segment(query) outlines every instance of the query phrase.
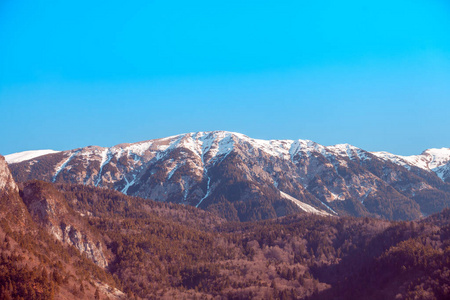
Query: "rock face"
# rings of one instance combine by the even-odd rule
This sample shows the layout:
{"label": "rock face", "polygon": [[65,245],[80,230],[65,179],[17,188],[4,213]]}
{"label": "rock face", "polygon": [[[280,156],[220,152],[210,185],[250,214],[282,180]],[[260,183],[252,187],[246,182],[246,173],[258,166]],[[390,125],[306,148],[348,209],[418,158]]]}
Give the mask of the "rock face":
{"label": "rock face", "polygon": [[44,227],[50,233],[60,241],[66,244],[72,245],[98,265],[105,268],[108,264],[106,258],[102,251],[102,243],[99,241],[94,241],[95,237],[89,233],[84,220],[77,216],[75,212],[69,211],[67,204],[60,194],[51,184],[37,181],[32,181],[24,184],[22,191],[22,198],[28,210],[34,221]]}
{"label": "rock face", "polygon": [[102,245],[100,241],[94,242],[93,238],[82,219],[68,209],[67,204],[58,191],[50,184],[43,182],[35,181],[24,183],[19,195],[19,188],[10,172],[7,164],[3,156],[0,156],[0,217],[6,220],[10,227],[16,230],[26,230],[29,225],[34,222],[40,225],[62,242],[76,247],[80,252],[84,253],[99,266],[103,267],[107,267],[107,261],[102,251]]}
{"label": "rock face", "polygon": [[11,173],[7,163],[6,162],[4,157],[0,155],[0,193],[4,193],[8,192],[13,193],[17,193],[18,191],[18,187]]}
{"label": "rock face", "polygon": [[6,222],[11,229],[16,230],[23,230],[30,223],[31,219],[26,207],[20,197],[19,192],[19,188],[14,180],[9,168],[3,156],[0,155],[0,219]]}
{"label": "rock face", "polygon": [[297,212],[337,215],[374,216],[397,220],[414,219],[439,211],[450,204],[449,170],[450,166],[450,149],[431,149],[418,156],[403,157],[385,153],[371,153],[359,148],[345,144],[326,147],[308,140],[257,140],[238,133],[217,131],[192,133],[132,144],[122,144],[110,148],[90,147],[54,153],[11,164],[10,168],[18,181],[37,179],[53,182],[75,183],[116,189],[126,194],[160,201],[186,204],[217,212],[228,219],[242,221],[271,218]]}

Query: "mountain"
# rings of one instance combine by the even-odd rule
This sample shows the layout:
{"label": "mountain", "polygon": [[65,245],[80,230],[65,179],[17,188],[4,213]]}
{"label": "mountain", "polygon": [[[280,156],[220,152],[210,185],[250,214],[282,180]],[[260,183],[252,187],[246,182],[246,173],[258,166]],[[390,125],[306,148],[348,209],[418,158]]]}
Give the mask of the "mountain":
{"label": "mountain", "polygon": [[31,158],[17,154],[6,157],[15,179],[20,182],[35,179],[58,183],[72,183],[114,189],[125,194],[163,202],[171,202],[189,205],[215,212],[229,220],[246,221],[273,218],[299,212],[304,212],[324,215],[380,217],[395,220],[406,220],[415,219],[440,211],[450,204],[450,149],[430,149],[418,156],[404,157],[382,152],[372,153],[348,144],[325,146],[306,140],[263,140],[253,139],[242,134],[222,131],[191,133],[131,144],[122,144],[108,148],[93,146],[66,151],[45,154]]}
{"label": "mountain", "polygon": [[[149,222],[151,231],[155,229],[159,233],[175,226],[169,237],[158,236],[163,248],[173,242],[173,236],[187,230],[191,233],[209,231],[224,220],[207,212],[189,206],[161,203],[127,196],[119,192],[102,188],[72,185],[63,185],[34,180],[16,183],[3,156],[0,156],[0,299],[141,299],[133,296],[133,290],[126,286],[127,294],[121,291],[123,279],[117,277],[129,278],[130,274],[120,274],[127,268],[120,262],[122,254],[134,264],[138,263],[135,256],[128,257],[130,249],[123,253],[116,245],[123,243],[122,239],[128,239],[136,233],[137,227],[127,231],[125,224],[142,226],[139,230],[151,236],[151,232],[145,230],[144,224]],[[187,239],[182,245],[199,244],[196,240]],[[113,231],[118,225],[120,232],[108,235],[106,230]],[[139,278],[140,274],[136,273],[130,278]],[[112,228],[104,225],[109,223],[114,224]]]}
{"label": "mountain", "polygon": [[5,162],[0,155],[0,191],[2,208],[0,212],[0,299],[313,299],[448,299],[450,295],[449,265],[450,257],[450,213],[448,209],[419,221],[396,222],[369,218],[337,217],[317,214],[299,213],[284,217],[253,222],[229,222],[213,213],[190,206],[132,197],[115,190],[78,184],[54,183],[33,180],[15,184]]}

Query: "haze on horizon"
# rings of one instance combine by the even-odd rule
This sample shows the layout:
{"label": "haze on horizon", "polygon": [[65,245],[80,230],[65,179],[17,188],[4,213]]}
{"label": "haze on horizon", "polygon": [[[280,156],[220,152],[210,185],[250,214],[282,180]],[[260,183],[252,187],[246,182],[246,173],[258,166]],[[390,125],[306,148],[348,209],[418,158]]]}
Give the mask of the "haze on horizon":
{"label": "haze on horizon", "polygon": [[348,143],[369,151],[385,151],[405,155],[418,154],[427,148],[450,147],[450,4],[445,0],[385,1],[362,3],[358,1],[254,1],[133,1],[129,2],[109,1],[106,5],[82,0],[75,3],[48,1],[19,1],[5,0],[0,5],[0,153],[4,155],[27,150],[44,149],[64,150],[92,145],[107,146],[164,137],[187,132],[221,130],[240,132],[253,138],[270,139],[309,139],[324,145]]}

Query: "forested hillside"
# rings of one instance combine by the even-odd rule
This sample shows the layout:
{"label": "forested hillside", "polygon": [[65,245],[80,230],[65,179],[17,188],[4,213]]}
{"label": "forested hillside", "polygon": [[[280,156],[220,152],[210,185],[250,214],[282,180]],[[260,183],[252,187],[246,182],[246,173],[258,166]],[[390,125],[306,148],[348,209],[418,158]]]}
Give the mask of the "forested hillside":
{"label": "forested hillside", "polygon": [[303,214],[257,222],[228,222],[210,213],[187,206],[155,202],[127,196],[115,191],[77,185],[55,185],[40,183],[40,189],[55,189],[72,213],[83,217],[92,236],[100,236],[109,265],[102,269],[72,246],[63,244],[37,224],[19,231],[10,228],[6,219],[2,219],[1,246],[1,280],[3,297],[34,299],[67,298],[91,298],[97,292],[102,299],[120,297],[120,292],[113,293],[113,286],[124,292],[123,297],[149,299],[200,298],[235,299],[418,299],[444,299],[450,295],[449,269],[450,257],[450,210],[417,222],[392,222],[367,218],[340,218]]}

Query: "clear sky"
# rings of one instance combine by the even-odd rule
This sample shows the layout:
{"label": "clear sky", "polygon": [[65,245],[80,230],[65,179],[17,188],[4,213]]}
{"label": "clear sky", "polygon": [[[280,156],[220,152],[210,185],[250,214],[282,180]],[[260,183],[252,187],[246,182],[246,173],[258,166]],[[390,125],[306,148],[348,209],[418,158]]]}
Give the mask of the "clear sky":
{"label": "clear sky", "polygon": [[241,0],[213,1],[112,1],[0,0],[0,153],[4,155],[25,150],[44,149],[64,150],[91,145],[110,146],[125,142],[134,142],[194,131],[225,130],[240,132],[255,138],[270,139],[309,139],[325,145],[349,143],[370,151],[384,150],[398,154],[417,154],[427,148],[450,147],[450,4],[449,0],[307,1],[298,0],[288,1]]}

